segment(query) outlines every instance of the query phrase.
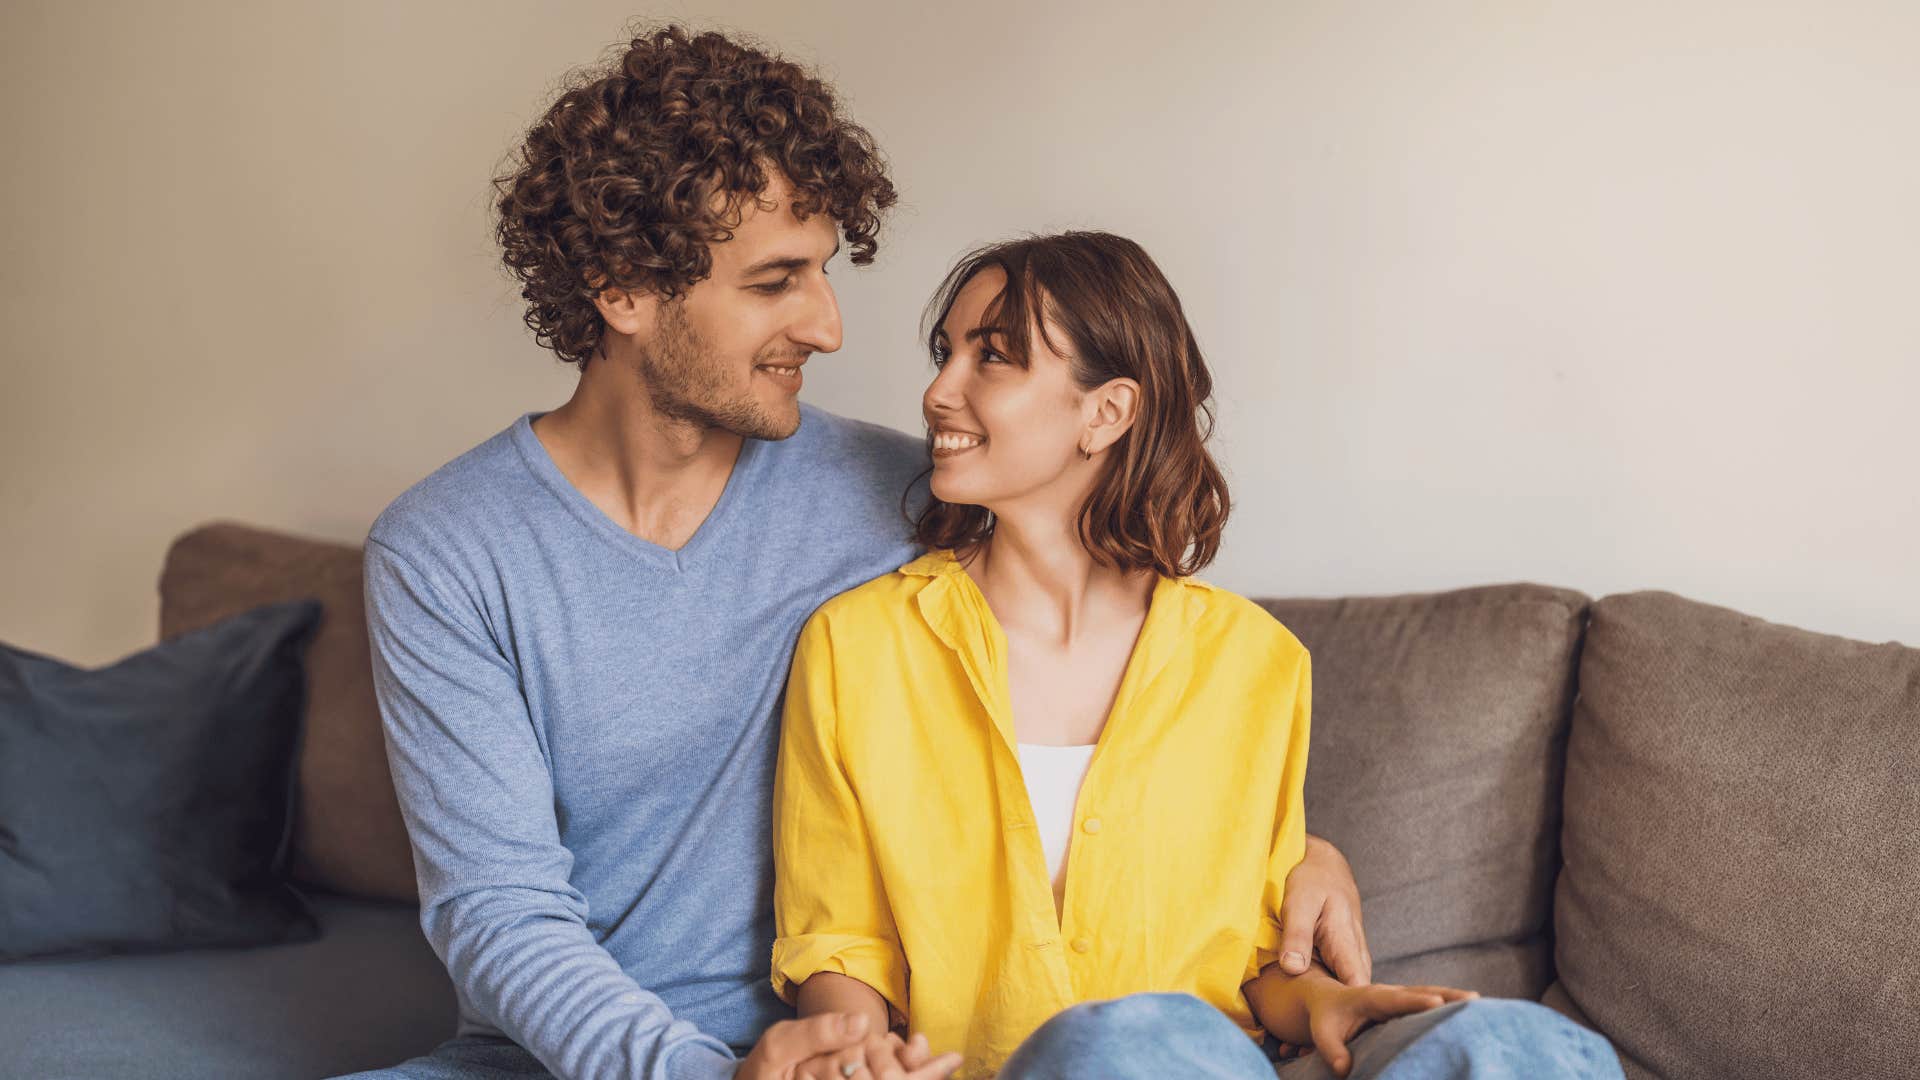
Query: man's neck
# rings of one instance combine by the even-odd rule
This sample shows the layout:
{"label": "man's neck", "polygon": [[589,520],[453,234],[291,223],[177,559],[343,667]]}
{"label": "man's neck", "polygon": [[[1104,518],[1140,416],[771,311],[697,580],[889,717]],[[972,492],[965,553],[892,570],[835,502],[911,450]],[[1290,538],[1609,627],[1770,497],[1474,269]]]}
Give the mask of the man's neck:
{"label": "man's neck", "polygon": [[570,401],[533,422],[535,434],[566,479],[613,522],[639,538],[671,550],[678,550],[695,534],[719,500],[744,443],[742,436],[724,430],[691,424],[660,415],[643,386],[631,372],[618,371],[602,357],[588,364]]}

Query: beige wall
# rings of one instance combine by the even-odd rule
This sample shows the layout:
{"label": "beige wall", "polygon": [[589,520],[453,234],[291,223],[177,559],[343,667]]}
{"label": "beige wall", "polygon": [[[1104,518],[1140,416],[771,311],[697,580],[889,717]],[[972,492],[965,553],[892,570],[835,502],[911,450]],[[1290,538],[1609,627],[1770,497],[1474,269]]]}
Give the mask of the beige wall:
{"label": "beige wall", "polygon": [[[925,294],[962,247],[1022,230],[1096,224],[1142,240],[1182,291],[1219,376],[1222,450],[1239,505],[1213,580],[1252,594],[1369,594],[1528,578],[1600,593],[1657,586],[1820,630],[1920,644],[1920,255],[1920,8],[1905,3],[1317,4],[816,4],[752,1],[678,9],[759,34],[825,67],[892,157],[906,202],[878,268],[837,272],[848,332],[842,353],[810,368],[809,399],[832,409],[912,428],[926,371],[913,331]],[[0,18],[6,260],[0,394],[0,639],[84,661],[102,662],[152,640],[155,578],[167,539],[200,521],[224,516],[352,541],[403,487],[518,415],[562,401],[572,378],[531,344],[489,244],[486,180],[566,67],[593,59],[636,11],[618,3],[482,4],[9,4]]]}

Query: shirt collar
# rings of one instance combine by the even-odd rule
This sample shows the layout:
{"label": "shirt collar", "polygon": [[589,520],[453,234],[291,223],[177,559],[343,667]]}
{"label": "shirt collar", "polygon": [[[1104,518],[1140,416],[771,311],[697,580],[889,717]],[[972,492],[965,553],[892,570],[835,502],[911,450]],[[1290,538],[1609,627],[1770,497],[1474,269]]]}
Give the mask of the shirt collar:
{"label": "shirt collar", "polygon": [[[928,579],[914,600],[931,629],[957,656],[981,700],[986,703],[1010,746],[1014,739],[1001,692],[1006,642],[976,585],[969,580],[952,549],[935,549],[899,568],[901,574]],[[1138,693],[1191,640],[1190,633],[1206,611],[1213,586],[1193,578],[1161,577],[1155,582],[1150,607],[1121,689],[1127,697]]]}
{"label": "shirt collar", "polygon": [[934,549],[898,568],[899,572],[910,576],[935,577],[963,571],[953,550],[944,548]]}

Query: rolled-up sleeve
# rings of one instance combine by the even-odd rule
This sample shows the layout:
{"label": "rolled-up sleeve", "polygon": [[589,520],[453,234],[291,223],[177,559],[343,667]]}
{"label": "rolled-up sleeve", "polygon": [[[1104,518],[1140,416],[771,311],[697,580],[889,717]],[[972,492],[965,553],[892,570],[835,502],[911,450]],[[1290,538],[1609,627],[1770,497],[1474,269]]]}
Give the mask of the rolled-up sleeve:
{"label": "rolled-up sleeve", "polygon": [[858,798],[840,751],[836,699],[837,667],[827,617],[817,613],[801,632],[785,697],[783,726],[774,791],[774,830],[776,939],[772,957],[772,989],[791,1004],[806,979],[819,972],[836,972],[868,984],[904,1015],[907,1010],[908,971]]}
{"label": "rolled-up sleeve", "polygon": [[1250,979],[1277,960],[1282,937],[1281,910],[1285,895],[1287,877],[1304,856],[1306,843],[1304,787],[1310,737],[1311,701],[1311,657],[1302,650],[1290,700],[1282,698],[1276,702],[1281,714],[1271,717],[1269,722],[1289,724],[1281,786],[1262,899],[1262,916],[1254,941],[1255,951],[1244,978]]}

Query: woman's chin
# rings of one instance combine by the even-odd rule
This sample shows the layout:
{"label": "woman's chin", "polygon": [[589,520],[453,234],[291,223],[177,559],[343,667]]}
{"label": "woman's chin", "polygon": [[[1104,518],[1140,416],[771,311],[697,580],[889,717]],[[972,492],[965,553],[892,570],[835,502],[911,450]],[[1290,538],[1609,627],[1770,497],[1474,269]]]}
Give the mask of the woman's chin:
{"label": "woman's chin", "polygon": [[980,493],[974,490],[972,485],[956,482],[952,477],[942,477],[940,468],[936,468],[929,481],[929,488],[934,498],[942,502],[953,505],[980,505]]}

